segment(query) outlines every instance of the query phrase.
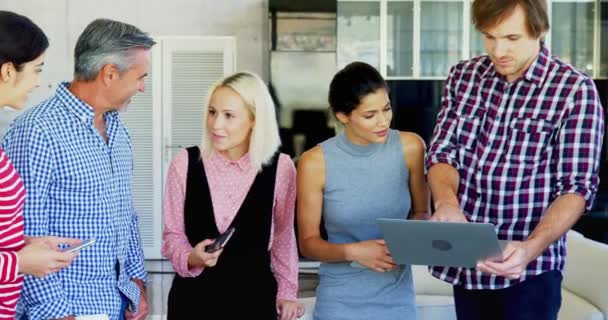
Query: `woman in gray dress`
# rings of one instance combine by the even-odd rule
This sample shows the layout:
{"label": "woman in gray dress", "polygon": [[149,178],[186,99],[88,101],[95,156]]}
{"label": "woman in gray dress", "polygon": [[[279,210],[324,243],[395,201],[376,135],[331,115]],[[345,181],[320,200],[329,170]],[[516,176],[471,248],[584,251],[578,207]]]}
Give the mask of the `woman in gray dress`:
{"label": "woman in gray dress", "polygon": [[[365,63],[357,62],[350,64],[336,74],[330,84],[329,103],[336,117],[344,126],[344,132],[305,152],[298,162],[297,177],[297,213],[300,247],[305,256],[322,262],[319,271],[320,282],[317,291],[314,319],[320,320],[393,319],[416,319],[415,297],[410,266],[397,266],[391,258],[376,222],[377,218],[405,218],[424,219],[428,218],[429,198],[424,173],[425,144],[419,136],[410,132],[400,132],[389,128],[392,116],[387,84],[377,70]],[[320,227],[322,216],[328,239],[321,238]]]}

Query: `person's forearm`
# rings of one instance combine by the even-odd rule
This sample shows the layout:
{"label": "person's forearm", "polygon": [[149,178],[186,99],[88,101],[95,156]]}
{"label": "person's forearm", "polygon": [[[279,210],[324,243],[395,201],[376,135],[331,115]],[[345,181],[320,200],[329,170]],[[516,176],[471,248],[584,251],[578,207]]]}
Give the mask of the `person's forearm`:
{"label": "person's forearm", "polygon": [[351,244],[338,244],[330,243],[320,238],[310,238],[302,240],[300,245],[303,255],[311,259],[323,262],[339,262],[352,261],[352,257],[350,257],[350,251]]}
{"label": "person's forearm", "polygon": [[434,206],[436,208],[443,204],[450,204],[455,206],[459,206],[457,195],[459,183],[459,173],[455,168],[447,164],[440,163],[432,166],[429,170],[427,175],[428,179],[428,183],[430,188]]}
{"label": "person's forearm", "polygon": [[529,260],[531,261],[535,259],[551,244],[556,241],[574,225],[584,212],[585,206],[585,200],[577,194],[565,194],[555,199],[540,222],[533,231],[524,243],[528,253]]}
{"label": "person's forearm", "polygon": [[271,263],[277,283],[278,288],[277,293],[277,299],[292,300],[297,300],[298,284],[298,256],[294,237],[294,244],[273,241],[273,245],[271,249]]}

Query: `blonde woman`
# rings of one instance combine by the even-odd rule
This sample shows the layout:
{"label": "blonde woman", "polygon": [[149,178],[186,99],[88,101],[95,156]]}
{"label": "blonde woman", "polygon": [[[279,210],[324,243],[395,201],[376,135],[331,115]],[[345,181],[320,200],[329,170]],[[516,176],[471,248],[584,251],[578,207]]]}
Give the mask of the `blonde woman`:
{"label": "blonde woman", "polygon": [[[263,81],[256,74],[240,72],[221,80],[212,87],[204,107],[204,127],[201,146],[188,148],[180,152],[173,160],[169,168],[164,201],[164,227],[162,253],[171,261],[177,273],[173,282],[168,301],[168,319],[185,319],[196,313],[207,318],[240,319],[245,317],[259,319],[295,319],[303,314],[303,306],[296,301],[298,265],[297,252],[293,227],[295,196],[295,167],[288,155],[277,153],[280,142],[273,101]],[[206,252],[205,247],[213,243],[216,237],[233,227],[235,232],[223,248],[213,253]]]}

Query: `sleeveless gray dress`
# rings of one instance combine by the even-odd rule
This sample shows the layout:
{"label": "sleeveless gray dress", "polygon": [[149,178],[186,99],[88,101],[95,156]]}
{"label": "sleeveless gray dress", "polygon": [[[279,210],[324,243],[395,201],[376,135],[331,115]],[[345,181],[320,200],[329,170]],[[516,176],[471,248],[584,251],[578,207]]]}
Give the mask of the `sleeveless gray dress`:
{"label": "sleeveless gray dress", "polygon": [[[326,166],[326,183],[323,196],[323,217],[328,236],[328,241],[332,243],[351,243],[366,240],[382,238],[375,218],[406,218],[411,206],[411,199],[408,183],[409,173],[403,155],[399,132],[394,130],[389,130],[387,140],[384,144],[373,144],[362,146],[353,144],[342,134],[327,140],[321,144]],[[320,283],[317,289],[314,319],[321,320],[416,319],[415,294],[410,266],[400,266],[397,270],[383,273],[379,273],[363,267],[355,267],[348,263],[322,263],[319,270]]]}

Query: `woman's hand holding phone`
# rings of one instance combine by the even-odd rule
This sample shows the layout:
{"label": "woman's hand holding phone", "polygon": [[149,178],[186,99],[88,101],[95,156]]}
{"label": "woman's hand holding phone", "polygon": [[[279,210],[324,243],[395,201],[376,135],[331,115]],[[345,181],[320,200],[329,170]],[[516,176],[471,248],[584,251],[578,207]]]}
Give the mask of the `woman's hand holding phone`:
{"label": "woman's hand holding phone", "polygon": [[208,267],[212,267],[216,265],[217,261],[223,250],[224,249],[220,249],[212,253],[205,252],[205,247],[214,243],[216,241],[213,239],[205,239],[197,244],[191,251],[188,258],[188,264],[189,268],[193,268],[200,267],[198,268]]}
{"label": "woman's hand holding phone", "polygon": [[78,245],[81,241],[76,239],[48,236],[46,237],[25,237],[26,246],[17,252],[19,259],[19,273],[32,275],[41,278],[47,275],[58,271],[70,265],[77,255],[76,253],[70,253],[62,252],[59,245]]}
{"label": "woman's hand holding phone", "polygon": [[227,243],[235,232],[235,228],[233,227],[227,230],[216,238],[212,244],[205,247],[205,251],[208,253],[212,253],[218,250],[223,248]]}

